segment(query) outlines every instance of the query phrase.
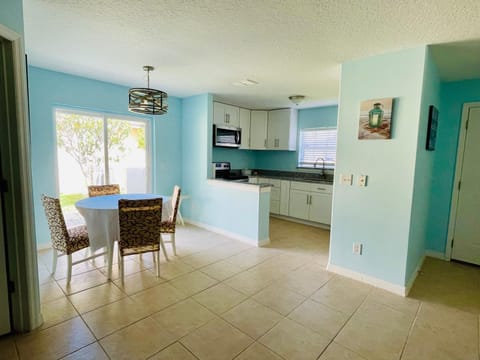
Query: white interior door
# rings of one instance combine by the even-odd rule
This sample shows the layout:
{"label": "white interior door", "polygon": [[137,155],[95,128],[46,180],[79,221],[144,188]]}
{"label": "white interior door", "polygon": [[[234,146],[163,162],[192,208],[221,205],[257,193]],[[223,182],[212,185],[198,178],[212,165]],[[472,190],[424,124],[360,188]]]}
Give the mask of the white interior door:
{"label": "white interior door", "polygon": [[468,116],[468,125],[463,149],[458,149],[463,152],[463,162],[461,170],[461,184],[458,199],[453,241],[452,258],[463,261],[480,265],[480,167],[478,164],[478,159],[480,152],[480,107],[470,108]]}

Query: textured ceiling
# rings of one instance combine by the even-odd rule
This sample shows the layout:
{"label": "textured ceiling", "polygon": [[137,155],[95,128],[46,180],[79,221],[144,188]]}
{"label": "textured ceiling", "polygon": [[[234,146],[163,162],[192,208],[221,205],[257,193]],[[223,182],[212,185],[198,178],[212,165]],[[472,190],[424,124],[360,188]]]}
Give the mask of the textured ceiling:
{"label": "textured ceiling", "polygon": [[[453,42],[480,38],[480,1],[476,0],[258,0],[202,0],[24,0],[26,46],[30,64],[45,68],[129,86],[146,86],[146,77],[141,67],[147,64],[157,67],[151,75],[151,86],[180,97],[209,92],[221,99],[253,108],[266,108],[290,106],[288,95],[301,94],[307,97],[304,105],[327,103],[338,98],[340,64],[346,61],[425,44]],[[259,81],[258,85],[246,87],[232,85],[244,78]],[[467,78],[475,76],[461,71],[461,66],[453,64],[460,71],[448,73],[457,78]],[[448,47],[440,58],[452,56]]]}

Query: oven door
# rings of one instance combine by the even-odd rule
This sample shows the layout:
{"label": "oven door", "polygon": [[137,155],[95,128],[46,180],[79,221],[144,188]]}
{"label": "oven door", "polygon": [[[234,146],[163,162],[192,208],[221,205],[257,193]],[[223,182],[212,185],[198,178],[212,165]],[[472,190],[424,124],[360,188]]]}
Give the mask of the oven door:
{"label": "oven door", "polygon": [[241,141],[241,128],[225,126],[221,125],[214,125],[213,131],[214,137],[214,146],[221,147],[236,147],[236,148],[240,147]]}

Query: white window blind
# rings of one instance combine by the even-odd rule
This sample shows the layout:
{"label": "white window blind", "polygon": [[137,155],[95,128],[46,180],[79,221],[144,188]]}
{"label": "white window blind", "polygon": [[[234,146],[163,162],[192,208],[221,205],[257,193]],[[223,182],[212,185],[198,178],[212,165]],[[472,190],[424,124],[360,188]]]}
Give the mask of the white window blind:
{"label": "white window blind", "polygon": [[335,128],[310,128],[300,130],[298,167],[321,168],[323,167],[331,169],[335,167],[336,157],[337,129]]}

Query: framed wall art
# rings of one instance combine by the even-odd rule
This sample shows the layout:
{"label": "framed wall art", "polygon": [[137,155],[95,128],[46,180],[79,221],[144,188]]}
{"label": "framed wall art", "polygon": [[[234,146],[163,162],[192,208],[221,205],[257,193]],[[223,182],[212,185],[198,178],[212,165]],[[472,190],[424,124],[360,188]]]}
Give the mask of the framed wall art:
{"label": "framed wall art", "polygon": [[367,139],[391,139],[391,132],[394,98],[384,98],[380,99],[375,99],[362,101],[360,105],[360,111],[359,126],[358,139],[362,140]]}
{"label": "framed wall art", "polygon": [[426,145],[426,150],[431,151],[435,150],[435,146],[437,133],[438,123],[438,117],[439,113],[437,108],[435,106],[431,105],[429,108],[428,126],[427,130]]}

